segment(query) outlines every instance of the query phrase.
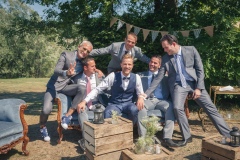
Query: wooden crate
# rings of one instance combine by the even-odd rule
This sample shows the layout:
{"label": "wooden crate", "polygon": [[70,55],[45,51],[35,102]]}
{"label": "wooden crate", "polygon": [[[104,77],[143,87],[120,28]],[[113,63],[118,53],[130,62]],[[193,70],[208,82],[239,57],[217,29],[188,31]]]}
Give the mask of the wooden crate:
{"label": "wooden crate", "polygon": [[89,160],[122,160],[121,156],[122,152],[122,150],[111,152],[97,156],[93,154],[89,151],[87,150],[89,149],[84,150],[86,151],[86,159]]}
{"label": "wooden crate", "polygon": [[220,143],[219,142],[221,138],[221,135],[214,135],[216,136],[207,137],[209,138],[204,138],[202,141],[202,155],[201,159],[203,160],[207,159],[220,160],[240,160],[240,147],[232,147],[229,145],[224,145]]}
{"label": "wooden crate", "polygon": [[122,153],[122,160],[172,160],[174,158],[172,154],[166,149],[162,147],[161,148],[161,153],[159,154],[150,154],[152,155],[144,154],[135,154],[132,150],[126,149],[128,150],[123,150]]}
{"label": "wooden crate", "polygon": [[119,123],[117,124],[111,124],[111,118],[107,119],[104,120],[106,121],[102,124],[95,124],[88,122],[84,122],[84,129],[85,145],[88,150],[96,156],[111,152],[122,150],[127,148],[131,148],[133,145],[133,128],[132,121],[128,120],[124,118],[120,117],[119,119]]}

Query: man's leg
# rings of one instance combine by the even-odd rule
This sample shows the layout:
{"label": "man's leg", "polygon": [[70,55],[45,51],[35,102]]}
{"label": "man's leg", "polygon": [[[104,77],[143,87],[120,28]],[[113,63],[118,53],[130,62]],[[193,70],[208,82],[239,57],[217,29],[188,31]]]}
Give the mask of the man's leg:
{"label": "man's leg", "polygon": [[190,138],[191,136],[190,130],[187,117],[186,116],[184,109],[184,103],[187,96],[190,91],[192,90],[190,86],[187,86],[187,88],[184,88],[177,84],[175,84],[173,96],[172,98],[173,102],[175,116],[178,122],[181,132],[184,141]]}
{"label": "man's leg", "polygon": [[155,109],[158,109],[164,112],[165,114],[165,125],[163,129],[163,139],[172,139],[173,132],[174,128],[174,124],[175,118],[174,114],[173,107],[172,103],[165,100],[159,100],[159,101],[156,105]]}
{"label": "man's leg", "polygon": [[54,98],[56,97],[56,91],[48,89],[47,88],[46,94],[45,92],[43,106],[40,116],[40,131],[42,135],[42,136],[44,139],[44,141],[50,141],[50,136],[49,138],[48,132],[46,126],[46,122],[47,124],[48,117],[51,112],[52,111]]}
{"label": "man's leg", "polygon": [[203,108],[206,113],[213,123],[216,128],[220,134],[225,136],[229,138],[230,138],[230,133],[229,135],[230,130],[223,118],[219,113],[216,107],[212,102],[206,90],[202,90],[201,96],[197,99],[195,100],[198,105]]}
{"label": "man's leg", "polygon": [[86,87],[78,84],[70,84],[72,85],[68,85],[60,92],[62,93],[69,96],[74,96],[74,97],[71,108],[70,107],[68,111],[62,118],[62,122],[61,124],[64,129],[67,129],[68,127],[68,125],[72,118],[72,116],[71,116],[77,108],[77,105],[84,99],[85,95],[85,91]]}
{"label": "man's leg", "polygon": [[104,111],[104,118],[111,118],[112,116],[112,110],[113,110],[117,111],[120,116],[122,112],[122,108],[121,104],[116,105],[116,104],[109,103],[105,110]]}
{"label": "man's leg", "polygon": [[123,108],[122,113],[126,114],[128,117],[128,119],[132,120],[134,126],[137,122],[138,120],[138,113],[139,111],[137,107],[134,103],[130,102],[129,103],[125,103],[121,104]]}
{"label": "man's leg", "polygon": [[143,109],[138,112],[138,122],[137,120],[138,126],[138,132],[139,136],[145,136],[146,134],[146,129],[141,122],[141,120],[145,117],[147,117],[147,109],[146,111],[145,106]]}

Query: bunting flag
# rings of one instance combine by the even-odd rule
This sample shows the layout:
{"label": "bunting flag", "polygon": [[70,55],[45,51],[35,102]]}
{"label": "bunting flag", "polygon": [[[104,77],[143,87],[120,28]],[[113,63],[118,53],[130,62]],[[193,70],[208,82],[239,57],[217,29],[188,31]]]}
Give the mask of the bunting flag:
{"label": "bunting flag", "polygon": [[110,26],[111,28],[112,26],[118,19],[114,17],[111,19]]}
{"label": "bunting flag", "polygon": [[[160,31],[161,34],[161,36],[163,36],[169,33],[168,31],[161,31],[150,30],[138,27],[131,24],[129,24],[121,20],[114,17],[113,17],[110,22],[110,27],[112,27],[112,25],[118,21],[117,30],[118,31],[125,23],[126,25],[126,30],[128,34],[131,30],[133,26],[134,28],[134,32],[137,36],[139,33],[141,29],[143,31],[143,35],[144,41],[145,41],[150,31],[151,31],[152,37],[152,41],[154,42]],[[201,28],[190,30],[174,31],[172,31],[172,34],[177,37],[178,37],[178,32],[180,32],[181,33],[183,37],[189,37],[189,35],[190,31],[193,31],[195,39],[196,38],[198,38],[202,29],[204,29],[209,36],[212,37],[213,37],[213,33],[214,27],[213,25],[211,26],[209,26]],[[239,21],[235,23],[237,24],[232,24],[236,27],[238,28],[240,27],[240,23]]]}
{"label": "bunting flag", "polygon": [[201,29],[193,29],[194,34],[195,38],[198,38],[201,31]]}
{"label": "bunting flag", "polygon": [[189,37],[189,32],[191,31],[179,31],[182,33],[183,37]]}
{"label": "bunting flag", "polygon": [[123,25],[125,23],[120,20],[118,20],[117,32]]}
{"label": "bunting flag", "polygon": [[178,37],[178,32],[177,31],[173,31],[173,35],[176,37]]}
{"label": "bunting flag", "polygon": [[132,27],[132,25],[126,23],[126,25],[127,35],[129,33]]}
{"label": "bunting flag", "polygon": [[143,30],[143,34],[144,40],[145,41],[150,31],[150,30],[145,29],[141,29]]}
{"label": "bunting flag", "polygon": [[165,31],[160,31],[162,37],[167,34],[169,33]]}
{"label": "bunting flag", "polygon": [[139,27],[135,27],[134,25],[134,32],[137,36],[138,34],[139,33],[141,29]]}
{"label": "bunting flag", "polygon": [[205,30],[210,37],[213,37],[213,30],[214,26],[208,26],[203,28],[205,29]]}
{"label": "bunting flag", "polygon": [[152,41],[153,43],[158,35],[159,31],[151,31],[152,35]]}
{"label": "bunting flag", "polygon": [[232,26],[235,26],[236,28],[240,28],[240,20],[239,22],[235,22],[237,23]]}

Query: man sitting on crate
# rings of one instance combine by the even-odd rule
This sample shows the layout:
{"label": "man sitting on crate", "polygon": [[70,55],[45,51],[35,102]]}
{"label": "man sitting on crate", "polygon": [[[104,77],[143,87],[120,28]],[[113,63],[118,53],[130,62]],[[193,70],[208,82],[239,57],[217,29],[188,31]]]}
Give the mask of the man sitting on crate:
{"label": "man sitting on crate", "polygon": [[[131,73],[133,66],[133,59],[131,55],[129,54],[125,54],[122,59],[121,64],[122,71],[120,72],[113,72],[108,75],[96,88],[92,90],[82,102],[77,106],[78,113],[84,112],[86,108],[86,104],[91,100],[95,98],[101,92],[109,87],[111,87],[111,96],[108,104],[104,112],[104,117],[107,118],[111,118],[112,112],[113,110],[118,112],[118,114],[122,114],[126,115],[127,118],[133,121],[134,125],[137,121],[138,111],[142,109],[143,108],[137,108],[137,107],[133,102],[133,96],[135,92],[136,92],[139,97],[143,92],[142,85],[140,76],[136,74]],[[81,146],[85,147],[84,142],[85,141],[79,141],[81,142],[80,146]]]}
{"label": "man sitting on crate", "polygon": [[[169,100],[170,96],[168,87],[166,77],[165,77],[152,94],[149,98],[145,100],[145,108],[144,108],[138,113],[139,125],[138,123],[139,129],[139,136],[145,136],[146,132],[146,128],[141,124],[141,120],[148,115],[148,111],[149,113],[151,112],[157,116],[161,116],[161,111],[164,112],[165,116],[165,125],[163,131],[163,135],[164,143],[170,147],[178,147],[179,145],[173,142],[172,139],[173,132],[174,128],[174,124],[175,118],[172,104]],[[149,63],[149,71],[142,72],[138,73],[141,78],[143,87],[143,89],[145,92],[150,85],[154,78],[158,73],[159,67],[160,69],[162,59],[160,55],[155,55],[154,57],[153,55]],[[157,109],[158,110],[160,115],[158,115]]]}

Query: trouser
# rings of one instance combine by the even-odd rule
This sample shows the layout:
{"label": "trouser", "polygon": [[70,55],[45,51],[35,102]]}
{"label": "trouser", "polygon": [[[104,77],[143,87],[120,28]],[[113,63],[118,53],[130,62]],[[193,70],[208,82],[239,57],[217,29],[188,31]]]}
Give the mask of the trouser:
{"label": "trouser", "polygon": [[84,86],[77,84],[72,84],[64,87],[61,91],[57,91],[57,92],[54,90],[47,88],[46,92],[44,96],[44,102],[42,110],[40,116],[40,125],[46,125],[46,123],[48,119],[48,117],[52,110],[54,101],[54,98],[56,98],[56,95],[58,93],[62,93],[68,96],[75,96],[73,100],[72,105],[71,107],[76,109],[77,105],[82,101],[84,96],[85,96],[85,86]]}
{"label": "trouser", "polygon": [[108,104],[108,105],[105,110],[104,113],[104,117],[107,118],[111,118],[112,113],[112,109],[113,110],[117,111],[119,115],[123,115],[122,114],[126,115],[126,119],[127,118],[133,122],[133,126],[137,121],[138,109],[136,105],[134,103],[130,102],[126,102],[124,103],[117,104],[109,103]]}

